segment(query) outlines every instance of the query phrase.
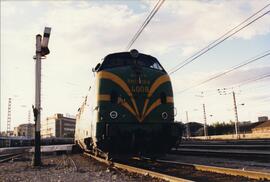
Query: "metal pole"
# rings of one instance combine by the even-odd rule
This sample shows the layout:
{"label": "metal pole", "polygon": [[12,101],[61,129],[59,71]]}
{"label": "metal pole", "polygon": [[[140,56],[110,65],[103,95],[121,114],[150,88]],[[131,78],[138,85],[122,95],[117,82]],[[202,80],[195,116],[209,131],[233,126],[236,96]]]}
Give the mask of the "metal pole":
{"label": "metal pole", "polygon": [[28,119],[27,132],[27,138],[31,138],[30,124],[31,118],[31,110],[29,110],[28,113]]}
{"label": "metal pole", "polygon": [[191,137],[190,136],[190,131],[189,124],[188,111],[186,111],[186,120],[187,124],[186,122],[186,128],[187,138]]}
{"label": "metal pole", "polygon": [[35,151],[34,155],[33,164],[35,166],[39,166],[41,165],[41,161],[40,142],[40,117],[41,99],[40,95],[41,91],[41,41],[42,37],[39,33],[37,36],[36,34],[36,59],[35,78],[35,107],[33,108],[35,124]]}
{"label": "metal pole", "polygon": [[204,120],[204,134],[206,140],[208,135],[207,126],[207,120],[206,115],[205,104],[203,104],[203,108]]}
{"label": "metal pole", "polygon": [[7,136],[10,136],[11,128],[10,130],[11,126],[11,100],[13,99],[9,98],[8,101],[8,111],[7,126]]}
{"label": "metal pole", "polygon": [[235,118],[235,133],[237,138],[241,138],[239,137],[238,124],[239,123],[238,116],[237,107],[236,102],[235,93],[233,90],[233,100],[234,104]]}

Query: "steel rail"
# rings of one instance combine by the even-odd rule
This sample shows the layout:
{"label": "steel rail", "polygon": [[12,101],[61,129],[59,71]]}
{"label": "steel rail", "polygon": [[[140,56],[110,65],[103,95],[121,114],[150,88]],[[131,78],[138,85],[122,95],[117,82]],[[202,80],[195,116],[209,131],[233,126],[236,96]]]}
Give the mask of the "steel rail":
{"label": "steel rail", "polygon": [[104,159],[100,158],[88,153],[84,152],[84,155],[86,155],[99,161],[100,162],[113,166],[120,169],[125,170],[129,172],[134,173],[145,175],[148,175],[154,178],[156,178],[169,181],[172,182],[193,182],[193,181],[182,178],[171,176],[165,174],[152,171],[140,168],[127,165],[110,161],[108,161]]}
{"label": "steel rail", "polygon": [[187,148],[183,148],[181,149],[174,149],[169,152],[170,154],[174,154],[178,155],[182,154],[189,155],[202,155],[216,157],[227,157],[232,158],[236,157],[243,158],[250,158],[255,160],[259,159],[263,160],[270,159],[270,152],[261,150],[241,150],[229,149],[225,150],[211,149],[201,149]]}
{"label": "steel rail", "polygon": [[15,154],[10,154],[2,155],[0,156],[1,158],[0,163],[3,163],[18,157],[20,157],[25,153],[13,153]]}
{"label": "steel rail", "polygon": [[236,154],[253,155],[261,155],[270,156],[270,151],[256,150],[236,149],[228,149],[224,150],[212,149],[205,149],[189,148],[180,148],[182,149],[173,150],[171,151],[188,152],[194,152],[211,153],[218,153],[225,154],[229,153],[232,154]]}
{"label": "steel rail", "polygon": [[237,169],[220,167],[203,165],[187,163],[178,162],[174,161],[162,160],[156,160],[157,162],[166,163],[177,164],[185,166],[193,167],[198,170],[202,171],[213,172],[221,174],[225,174],[235,176],[240,176],[249,178],[253,179],[262,180],[270,180],[270,174],[261,172],[254,171],[242,170]]}
{"label": "steel rail", "polygon": [[253,148],[255,149],[260,148],[270,148],[270,145],[269,144],[261,145],[263,144],[257,145],[251,145],[243,144],[239,145],[227,144],[183,144],[179,145],[179,148],[250,148],[248,149]]}

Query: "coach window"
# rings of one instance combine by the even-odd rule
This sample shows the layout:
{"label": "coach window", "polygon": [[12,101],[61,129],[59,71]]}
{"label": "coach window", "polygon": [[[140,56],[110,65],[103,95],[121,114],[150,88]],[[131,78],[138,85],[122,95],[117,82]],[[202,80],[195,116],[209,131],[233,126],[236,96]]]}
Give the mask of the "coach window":
{"label": "coach window", "polygon": [[114,91],[111,91],[111,95],[110,93],[111,99],[111,103],[115,103],[113,104],[117,103],[118,98],[118,94]]}
{"label": "coach window", "polygon": [[167,102],[166,95],[163,91],[160,95],[161,102],[162,104],[166,104]]}

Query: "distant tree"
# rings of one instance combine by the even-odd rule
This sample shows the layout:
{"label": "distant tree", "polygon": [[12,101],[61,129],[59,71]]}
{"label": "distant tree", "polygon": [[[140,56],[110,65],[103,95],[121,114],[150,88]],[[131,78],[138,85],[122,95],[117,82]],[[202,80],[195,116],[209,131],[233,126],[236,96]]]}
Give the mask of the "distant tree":
{"label": "distant tree", "polygon": [[230,122],[231,123],[220,122],[216,121],[218,122],[214,122],[212,125],[208,126],[208,134],[211,135],[221,135],[230,134],[234,133],[234,123]]}

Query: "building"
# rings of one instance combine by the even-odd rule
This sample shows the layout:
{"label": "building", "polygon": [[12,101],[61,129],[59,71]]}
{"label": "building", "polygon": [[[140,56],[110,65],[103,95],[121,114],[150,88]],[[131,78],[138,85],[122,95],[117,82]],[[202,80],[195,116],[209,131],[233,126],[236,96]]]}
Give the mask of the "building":
{"label": "building", "polygon": [[13,135],[16,136],[22,136],[32,138],[35,136],[35,125],[30,123],[26,124],[22,124],[17,127],[14,128],[14,130]]}
{"label": "building", "polygon": [[9,132],[5,131],[1,131],[0,134],[0,136],[14,136],[14,131],[7,131]]}
{"label": "building", "polygon": [[252,129],[252,133],[270,133],[270,120],[266,121]]}
{"label": "building", "polygon": [[63,116],[63,114],[59,114],[59,113],[47,118],[43,121],[41,123],[41,136],[42,138],[53,137],[57,137],[64,138],[62,137],[70,138],[74,138],[75,129],[75,125],[76,121],[75,118],[67,117]]}
{"label": "building", "polygon": [[262,117],[258,117],[258,121],[260,122],[264,122],[268,121],[268,117],[266,116],[260,116]]}

